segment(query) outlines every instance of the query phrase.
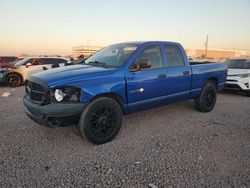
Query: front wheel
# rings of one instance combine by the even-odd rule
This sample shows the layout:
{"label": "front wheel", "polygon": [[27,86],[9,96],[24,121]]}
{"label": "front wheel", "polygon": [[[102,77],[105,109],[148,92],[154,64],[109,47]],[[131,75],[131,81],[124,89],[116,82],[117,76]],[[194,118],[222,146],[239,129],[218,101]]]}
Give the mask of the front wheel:
{"label": "front wheel", "polygon": [[9,74],[6,79],[6,84],[11,87],[16,87],[20,85],[22,81],[20,76],[16,74]]}
{"label": "front wheel", "polygon": [[118,133],[121,127],[122,121],[122,111],[119,104],[117,102],[110,98],[106,97],[101,97],[96,99],[87,106],[82,113],[79,124],[78,125],[78,131],[79,129],[81,135],[89,141],[95,144],[102,144],[111,141]]}
{"label": "front wheel", "polygon": [[208,82],[203,88],[201,94],[198,98],[195,99],[195,104],[198,110],[202,112],[209,112],[214,108],[216,101],[217,97],[217,93],[216,88],[214,83],[210,82]]}

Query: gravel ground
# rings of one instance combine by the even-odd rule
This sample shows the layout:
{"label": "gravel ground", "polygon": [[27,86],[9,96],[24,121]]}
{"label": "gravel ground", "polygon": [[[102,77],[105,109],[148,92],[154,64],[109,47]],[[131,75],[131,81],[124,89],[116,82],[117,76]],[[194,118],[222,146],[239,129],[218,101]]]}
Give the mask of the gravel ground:
{"label": "gravel ground", "polygon": [[[150,184],[161,187],[250,187],[250,98],[240,94],[220,93],[214,110],[209,113],[201,113],[196,111],[192,101],[185,102],[134,114],[124,117],[122,129],[117,137],[112,141],[104,145],[96,146],[82,139],[74,127],[47,128],[37,125],[26,117],[23,109],[22,98],[24,94],[24,87],[12,88],[0,87],[0,187],[90,187],[146,187]],[[6,90],[12,95],[6,98],[1,96]]]}

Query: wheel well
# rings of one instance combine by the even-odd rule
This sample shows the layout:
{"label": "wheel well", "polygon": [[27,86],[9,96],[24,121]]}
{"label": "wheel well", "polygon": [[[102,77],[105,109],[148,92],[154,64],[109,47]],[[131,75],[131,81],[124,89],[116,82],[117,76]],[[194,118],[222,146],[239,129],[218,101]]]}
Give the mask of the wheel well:
{"label": "wheel well", "polygon": [[218,80],[215,78],[209,78],[205,83],[204,85],[209,82],[214,84],[217,90],[218,88]]}
{"label": "wheel well", "polygon": [[21,83],[23,80],[23,78],[21,74],[14,72],[12,72],[8,73],[5,77],[5,81],[9,75],[16,75],[20,77],[21,79]]}
{"label": "wheel well", "polygon": [[114,100],[118,103],[122,110],[123,110],[123,102],[122,97],[117,94],[113,93],[103,93],[105,94],[101,94],[97,95],[91,99],[89,103],[98,98],[102,97],[106,97],[110,98]]}

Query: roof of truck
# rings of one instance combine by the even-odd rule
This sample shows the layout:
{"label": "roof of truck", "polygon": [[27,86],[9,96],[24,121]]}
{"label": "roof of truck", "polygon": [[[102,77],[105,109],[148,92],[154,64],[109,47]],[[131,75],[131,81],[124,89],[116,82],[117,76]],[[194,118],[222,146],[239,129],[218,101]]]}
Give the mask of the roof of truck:
{"label": "roof of truck", "polygon": [[250,60],[250,57],[248,56],[244,56],[246,57],[233,57],[229,59],[245,59]]}
{"label": "roof of truck", "polygon": [[159,43],[163,43],[176,44],[180,44],[178,42],[164,41],[130,41],[132,42],[127,42],[117,43],[120,44],[126,44],[137,45],[150,44],[153,43],[151,44]]}
{"label": "roof of truck", "polygon": [[52,58],[59,59],[57,58],[62,59],[66,59],[68,58],[54,56],[29,56],[24,58]]}

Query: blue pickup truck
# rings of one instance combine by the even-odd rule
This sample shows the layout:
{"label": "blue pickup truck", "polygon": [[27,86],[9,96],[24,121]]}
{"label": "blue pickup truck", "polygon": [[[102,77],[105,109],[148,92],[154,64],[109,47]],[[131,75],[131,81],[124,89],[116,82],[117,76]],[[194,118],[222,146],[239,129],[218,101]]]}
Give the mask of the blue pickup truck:
{"label": "blue pickup truck", "polygon": [[26,94],[23,100],[26,113],[32,120],[42,125],[53,127],[70,124],[76,124],[79,131],[82,136],[94,144],[102,144],[112,140],[119,132],[122,122],[122,115],[128,114],[160,106],[185,100],[194,99],[197,109],[202,112],[208,112],[212,110],[216,102],[217,91],[224,89],[227,73],[227,69],[225,64],[221,63],[189,63],[187,56],[183,48],[179,43],[169,42],[151,42],[132,42],[116,44],[104,48],[86,60],[81,64],[47,71],[36,74],[28,78],[26,82]]}

